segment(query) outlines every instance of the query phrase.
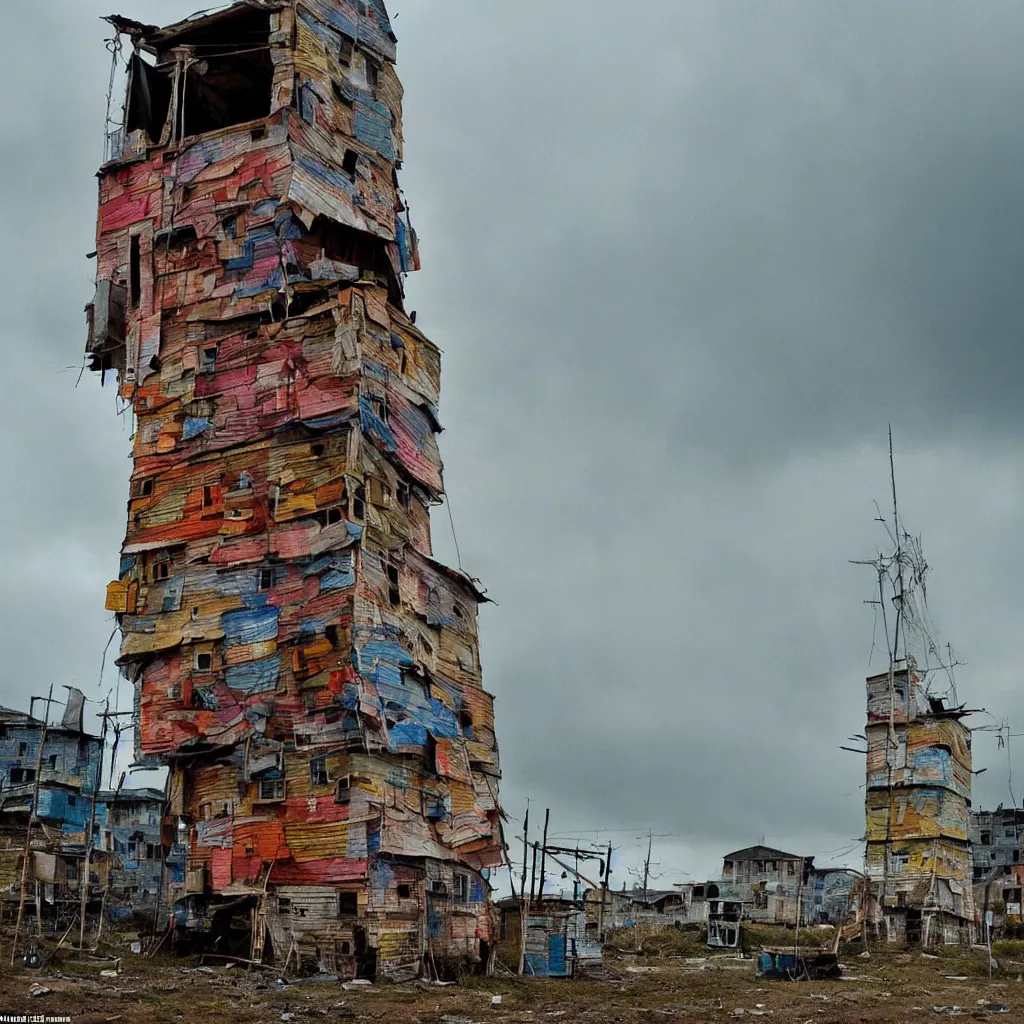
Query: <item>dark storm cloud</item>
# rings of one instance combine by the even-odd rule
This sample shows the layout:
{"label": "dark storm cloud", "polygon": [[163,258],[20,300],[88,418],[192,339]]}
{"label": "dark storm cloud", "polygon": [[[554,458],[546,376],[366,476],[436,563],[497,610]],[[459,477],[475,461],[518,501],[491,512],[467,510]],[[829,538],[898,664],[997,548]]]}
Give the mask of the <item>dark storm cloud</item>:
{"label": "dark storm cloud", "polygon": [[[496,693],[508,810],[518,818],[526,796],[553,808],[559,829],[646,826],[671,834],[667,864],[701,875],[721,853],[759,838],[808,852],[840,850],[861,832],[862,762],[836,748],[861,727],[871,633],[871,578],[846,560],[870,555],[883,537],[871,500],[886,497],[885,426],[896,426],[902,502],[934,566],[935,616],[970,664],[961,670],[961,692],[1005,717],[1020,716],[1012,639],[1020,618],[1021,406],[1024,182],[1020,120],[1024,75],[1018,56],[1024,13],[1017,4],[651,2],[391,0],[407,92],[404,184],[423,243],[424,271],[410,282],[410,305],[445,352],[442,445],[463,562],[501,602],[482,616],[486,685]],[[3,43],[2,216],[7,303],[3,470],[6,480],[1,702],[21,704],[50,680],[88,682],[96,696],[100,655],[113,624],[101,606],[123,531],[128,439],[111,394],[88,377],[75,389],[87,299],[108,62],[96,0],[14,8]],[[190,4],[149,0],[123,12],[156,23],[189,14]],[[456,560],[445,510],[433,517],[439,552]],[[989,771],[985,799],[1006,799],[1004,783]],[[980,736],[978,759],[996,751]]]}

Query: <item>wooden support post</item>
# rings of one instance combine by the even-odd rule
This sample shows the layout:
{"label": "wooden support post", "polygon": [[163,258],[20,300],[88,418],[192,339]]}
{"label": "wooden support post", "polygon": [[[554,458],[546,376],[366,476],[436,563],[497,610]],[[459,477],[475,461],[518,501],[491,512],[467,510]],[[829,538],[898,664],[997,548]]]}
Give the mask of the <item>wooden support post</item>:
{"label": "wooden support post", "polygon": [[91,857],[94,845],[95,820],[97,802],[102,780],[109,707],[108,699],[102,718],[100,757],[99,766],[94,784],[89,821],[85,838],[85,850],[82,875],[80,881],[81,899],[80,904],[79,949],[84,948],[84,939],[87,905],[90,882]]}
{"label": "wooden support post", "polygon": [[520,889],[520,951],[517,972],[520,976],[524,973],[525,963],[527,905],[526,900],[526,872],[528,845],[529,811],[529,804],[528,802],[524,820],[523,849],[523,866]]}
{"label": "wooden support post", "polygon": [[603,944],[605,940],[605,922],[606,904],[609,890],[610,870],[610,865],[612,853],[612,847],[610,842],[607,851],[607,858],[605,864],[605,869],[602,879],[602,889],[599,919],[599,939]]}
{"label": "wooden support post", "polygon": [[31,836],[37,817],[40,781],[49,716],[52,699],[53,684],[51,683],[46,704],[46,709],[41,729],[34,783],[33,798],[26,830],[18,907],[10,965],[13,967],[15,963],[23,920],[31,852]]}

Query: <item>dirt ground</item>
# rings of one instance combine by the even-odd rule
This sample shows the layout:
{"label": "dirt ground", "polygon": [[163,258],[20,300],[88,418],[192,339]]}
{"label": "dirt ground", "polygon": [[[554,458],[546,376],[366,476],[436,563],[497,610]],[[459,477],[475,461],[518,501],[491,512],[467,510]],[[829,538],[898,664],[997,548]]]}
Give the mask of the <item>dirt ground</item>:
{"label": "dirt ground", "polygon": [[[207,1024],[243,1021],[247,1024],[349,1020],[403,1024],[480,1024],[511,1022],[519,1024],[604,1024],[664,1024],[675,1020],[720,1021],[761,1017],[800,1024],[939,1021],[948,1016],[1024,1022],[1024,962],[1002,959],[995,977],[989,980],[985,951],[974,949],[930,957],[917,952],[874,952],[868,957],[841,957],[845,977],[831,982],[781,982],[756,979],[754,960],[709,955],[699,960],[608,953],[604,978],[597,980],[539,980],[504,977],[471,979],[459,987],[440,987],[417,983],[399,986],[347,987],[335,980],[279,982],[279,974],[270,970],[247,974],[245,967],[200,967],[197,960],[149,959],[125,951],[117,977],[99,975],[111,965],[63,960],[36,970],[7,968],[9,953],[0,960],[0,1022],[17,1013],[39,1021],[69,1018],[77,1024],[169,1024],[180,1021]],[[36,998],[28,994],[33,982],[52,990]]]}

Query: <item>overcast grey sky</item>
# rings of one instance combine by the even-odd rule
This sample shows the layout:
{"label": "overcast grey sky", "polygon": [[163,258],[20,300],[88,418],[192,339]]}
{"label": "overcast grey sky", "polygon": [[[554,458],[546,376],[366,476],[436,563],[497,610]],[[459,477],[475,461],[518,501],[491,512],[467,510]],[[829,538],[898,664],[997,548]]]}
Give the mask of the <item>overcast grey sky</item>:
{"label": "overcast grey sky", "polygon": [[[758,841],[860,867],[863,760],[837,748],[863,726],[863,678],[870,670],[873,576],[847,560],[872,556],[884,537],[872,502],[888,502],[886,423],[893,422],[902,511],[933,566],[929,598],[940,629],[961,655],[960,696],[1024,726],[1017,637],[1024,611],[1022,572],[1024,300],[1024,8],[1018,3],[654,0],[629,6],[604,0],[391,0],[407,97],[404,185],[421,238],[424,270],[410,281],[410,306],[443,352],[442,451],[463,564],[500,603],[481,615],[485,684],[496,696],[507,811],[518,822],[528,795],[560,835],[599,828],[636,864],[641,829],[653,828],[661,884],[718,874],[722,853]],[[100,657],[114,623],[103,609],[104,586],[116,573],[129,476],[127,428],[95,378],[78,379],[89,281],[109,56],[102,45],[109,0],[39,0],[10,6],[0,47],[6,372],[0,380],[4,479],[0,703],[26,707],[29,695],[72,680],[98,698]],[[988,733],[975,740],[979,803],[1009,802],[1005,754]],[[120,13],[155,23],[192,12],[194,0],[138,0]],[[438,553],[456,559],[444,509],[433,517]]]}

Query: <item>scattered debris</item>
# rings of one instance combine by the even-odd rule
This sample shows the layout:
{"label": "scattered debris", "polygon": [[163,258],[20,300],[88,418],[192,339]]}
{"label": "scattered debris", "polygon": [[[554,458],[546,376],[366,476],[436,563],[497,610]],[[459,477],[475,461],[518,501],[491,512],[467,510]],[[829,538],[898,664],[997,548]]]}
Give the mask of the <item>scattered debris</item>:
{"label": "scattered debris", "polygon": [[52,989],[35,982],[29,987],[28,993],[30,997],[41,997],[52,993]]}

